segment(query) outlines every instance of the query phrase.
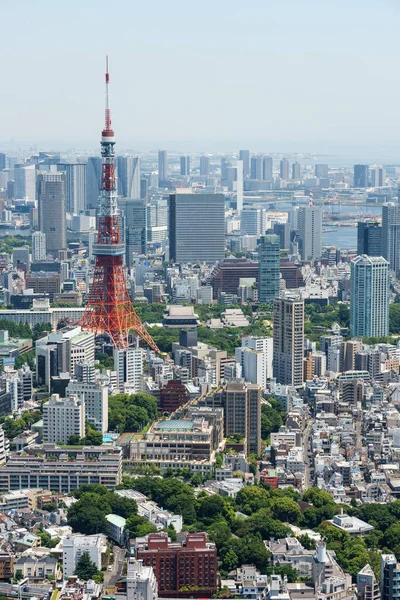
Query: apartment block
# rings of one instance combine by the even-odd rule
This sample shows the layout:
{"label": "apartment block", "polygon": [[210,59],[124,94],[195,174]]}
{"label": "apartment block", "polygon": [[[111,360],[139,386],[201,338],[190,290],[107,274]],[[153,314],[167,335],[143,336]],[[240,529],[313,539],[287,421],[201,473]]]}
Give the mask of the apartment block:
{"label": "apartment block", "polygon": [[159,533],[157,534],[149,534],[147,543],[139,544],[137,548],[137,559],[143,561],[143,565],[153,567],[158,585],[159,597],[174,597],[183,587],[194,586],[207,596],[215,593],[217,588],[217,552],[215,544],[207,541],[207,533],[188,534],[183,544],[169,542],[167,533]]}

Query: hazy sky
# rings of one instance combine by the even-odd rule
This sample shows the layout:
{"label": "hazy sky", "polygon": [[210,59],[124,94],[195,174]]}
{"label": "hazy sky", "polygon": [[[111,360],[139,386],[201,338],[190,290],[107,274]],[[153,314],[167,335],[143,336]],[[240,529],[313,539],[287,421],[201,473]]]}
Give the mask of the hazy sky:
{"label": "hazy sky", "polygon": [[2,53],[0,97],[1,115],[0,146],[5,147],[10,141],[55,145],[61,143],[77,147],[97,145],[103,118],[103,74],[105,53],[110,55],[112,117],[119,145],[132,148],[197,148],[201,150],[246,147],[256,151],[334,151],[359,147],[400,155],[400,0],[108,0],[18,0],[0,0],[1,46]]}

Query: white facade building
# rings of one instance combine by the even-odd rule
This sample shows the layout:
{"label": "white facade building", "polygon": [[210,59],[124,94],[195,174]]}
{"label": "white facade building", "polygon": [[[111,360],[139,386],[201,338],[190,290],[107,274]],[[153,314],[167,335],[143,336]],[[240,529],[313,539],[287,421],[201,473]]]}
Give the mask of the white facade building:
{"label": "white facade building", "polygon": [[58,394],[53,394],[50,400],[43,405],[43,443],[58,443],[67,444],[68,440],[71,435],[79,435],[80,438],[85,436],[85,408],[84,401],[80,400],[77,396],[71,396],[65,399],[60,398]]}
{"label": "white facade building", "polygon": [[77,562],[83,553],[87,552],[92,560],[100,571],[101,569],[101,558],[102,548],[105,544],[105,536],[99,535],[82,536],[80,535],[71,535],[73,536],[68,536],[63,539],[63,574],[64,578],[68,578],[74,574]]}
{"label": "white facade building", "polygon": [[36,172],[35,165],[33,164],[31,165],[21,165],[14,169],[15,191],[15,197],[18,199],[25,199],[34,200],[36,197]]}
{"label": "white facade building", "polygon": [[126,600],[157,600],[158,596],[158,587],[156,578],[152,566],[143,566],[143,561],[130,558],[127,566],[126,589]]}
{"label": "white facade building", "polygon": [[100,383],[90,382],[70,381],[66,390],[66,395],[69,396],[75,395],[84,401],[85,411],[85,420],[89,422],[95,429],[103,433],[108,432],[108,387]]}
{"label": "white facade building", "polygon": [[143,350],[138,348],[131,348],[126,350],[122,349],[120,350],[114,349],[114,367],[117,374],[117,383],[121,392],[126,389],[130,393],[140,392],[141,380],[143,373]]}
{"label": "white facade building", "polygon": [[[268,381],[272,376],[273,346],[273,338],[253,336],[247,336],[242,338],[242,347],[235,350],[236,361],[240,363],[242,367],[242,376],[248,381],[259,384],[265,390]],[[261,354],[261,359],[254,354]]]}
{"label": "white facade building", "polygon": [[242,368],[242,375],[245,380],[252,383],[260,385],[264,389],[266,388],[265,367],[264,357],[262,353],[252,349],[244,347],[240,347],[235,349],[235,358]]}
{"label": "white facade building", "polygon": [[299,208],[299,230],[301,257],[303,260],[312,261],[320,258],[322,254],[322,210],[320,207],[308,206]]}
{"label": "white facade building", "polygon": [[32,261],[38,261],[46,259],[46,234],[40,231],[37,231],[32,234]]}

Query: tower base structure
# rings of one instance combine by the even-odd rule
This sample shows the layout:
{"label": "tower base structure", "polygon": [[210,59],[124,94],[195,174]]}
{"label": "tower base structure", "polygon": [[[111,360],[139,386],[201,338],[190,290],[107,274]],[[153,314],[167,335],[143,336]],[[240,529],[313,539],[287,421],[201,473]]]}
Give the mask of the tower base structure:
{"label": "tower base structure", "polygon": [[128,337],[131,329],[139,336],[155,351],[159,354],[159,349],[142,324],[130,300],[127,290],[122,256],[101,255],[96,257],[96,262],[93,281],[91,288],[88,302],[84,313],[79,323],[82,328],[96,332],[105,334],[109,336],[114,346],[119,349],[128,348]]}

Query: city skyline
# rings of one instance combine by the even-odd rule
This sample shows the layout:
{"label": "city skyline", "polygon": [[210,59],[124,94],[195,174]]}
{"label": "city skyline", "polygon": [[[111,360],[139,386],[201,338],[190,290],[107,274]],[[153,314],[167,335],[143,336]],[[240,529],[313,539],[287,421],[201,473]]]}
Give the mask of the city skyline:
{"label": "city skyline", "polygon": [[[120,132],[120,147],[169,147],[177,145],[183,150],[197,144],[199,151],[253,146],[254,151],[357,153],[357,160],[366,159],[365,143],[374,144],[379,158],[399,156],[395,147],[400,127],[397,115],[399,90],[391,76],[399,55],[395,43],[400,13],[395,3],[389,0],[379,3],[380,15],[385,27],[375,28],[377,2],[336,3],[335,12],[324,9],[314,0],[287,3],[288,10],[283,10],[280,3],[253,3],[251,11],[238,2],[230,3],[221,0],[216,7],[207,1],[197,10],[178,1],[168,6],[156,0],[145,6],[118,1],[109,12],[104,1],[79,7],[79,20],[75,19],[79,5],[73,0],[54,29],[50,27],[45,10],[51,6],[47,0],[41,0],[38,8],[22,1],[24,18],[16,20],[15,6],[2,6],[3,21],[14,25],[5,29],[4,45],[7,57],[3,75],[8,87],[1,95],[4,118],[1,147],[6,147],[9,141],[94,147],[101,109],[97,101],[104,55],[109,52],[114,77],[113,102],[116,116],[114,126]],[[26,59],[26,52],[31,46],[46,56],[46,68],[40,77]],[[379,73],[379,83],[365,94],[363,85],[355,86],[351,65],[357,65],[358,80],[366,82],[372,69]],[[111,49],[100,33],[106,25],[117,33]],[[390,85],[391,93],[383,104],[380,87]],[[247,86],[238,85],[238,73],[246,74]],[[201,79],[194,95],[188,82]],[[163,87],[174,90],[171,94],[158,94]],[[374,29],[374,45],[370,45],[369,32]],[[74,31],[74,46],[70,45],[71,27]],[[160,68],[161,55],[166,68]],[[340,30],[340,49],[336,44]]]}

